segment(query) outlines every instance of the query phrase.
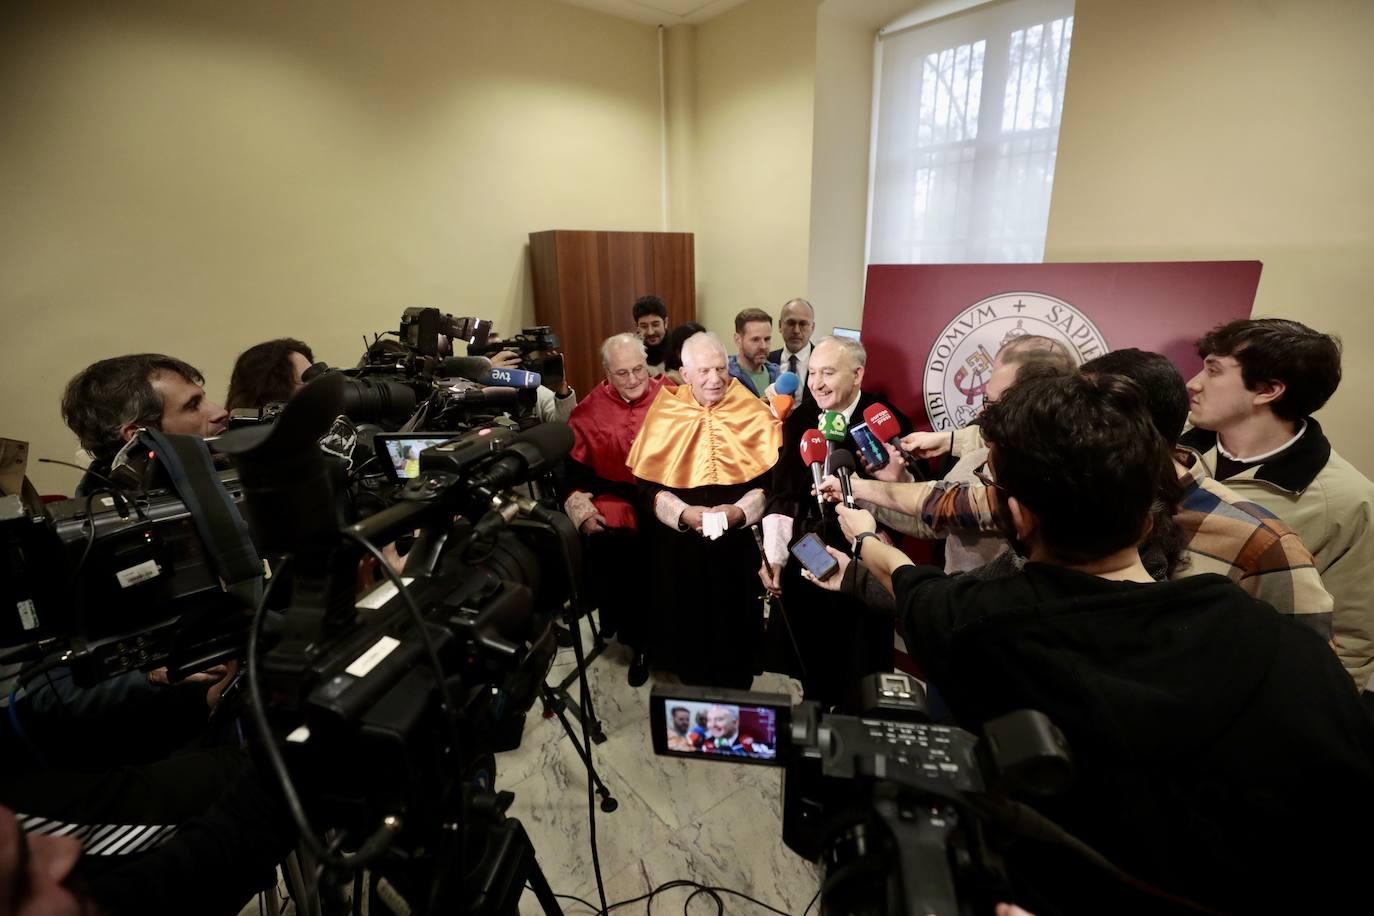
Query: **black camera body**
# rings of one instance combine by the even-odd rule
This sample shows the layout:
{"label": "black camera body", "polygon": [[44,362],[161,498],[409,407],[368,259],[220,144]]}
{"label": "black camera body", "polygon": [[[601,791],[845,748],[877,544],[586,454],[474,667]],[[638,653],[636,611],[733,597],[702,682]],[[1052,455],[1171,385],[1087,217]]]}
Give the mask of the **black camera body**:
{"label": "black camera body", "polygon": [[524,329],[513,337],[469,345],[468,354],[474,356],[490,356],[503,351],[514,351],[521,355],[520,369],[540,374],[543,385],[556,389],[564,381],[566,374],[564,357],[561,351],[561,342],[550,326],[538,326]]}
{"label": "black camera body", "polygon": [[793,706],[787,696],[721,689],[655,685],[650,695],[650,719],[655,753],[668,756],[783,767],[783,841],[798,855],[827,866],[821,901],[822,914],[885,913],[960,914],[969,902],[989,906],[1005,898],[1005,873],[997,847],[990,842],[979,799],[1000,791],[1053,794],[1066,788],[1072,774],[1072,762],[1062,734],[1040,713],[1022,710],[987,723],[985,741],[960,728],[931,723],[920,683],[905,674],[873,674],[860,685],[866,708],[859,716],[828,714],[812,701]]}

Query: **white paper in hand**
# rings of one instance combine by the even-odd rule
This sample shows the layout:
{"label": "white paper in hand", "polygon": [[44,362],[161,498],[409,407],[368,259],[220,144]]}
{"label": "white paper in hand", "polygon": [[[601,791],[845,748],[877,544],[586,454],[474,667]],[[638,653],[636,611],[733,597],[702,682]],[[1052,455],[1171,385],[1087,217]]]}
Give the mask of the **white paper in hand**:
{"label": "white paper in hand", "polygon": [[728,527],[727,514],[720,512],[708,512],[703,514],[703,535],[713,540],[721,537]]}

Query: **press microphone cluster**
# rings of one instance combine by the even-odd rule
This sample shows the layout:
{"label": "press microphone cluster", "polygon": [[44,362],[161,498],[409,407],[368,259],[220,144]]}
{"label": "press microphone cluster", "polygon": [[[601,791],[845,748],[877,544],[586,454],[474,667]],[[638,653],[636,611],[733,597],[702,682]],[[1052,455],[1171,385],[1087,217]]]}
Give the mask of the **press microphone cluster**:
{"label": "press microphone cluster", "polygon": [[779,420],[785,420],[795,406],[795,393],[799,390],[800,380],[798,374],[788,371],[784,371],[776,379],[773,386],[775,394],[770,398],[770,407],[775,417]]}
{"label": "press microphone cluster", "polygon": [[540,373],[519,369],[493,367],[488,358],[479,356],[463,356],[446,358],[439,365],[437,374],[449,378],[460,378],[486,385],[522,389],[531,389],[539,387],[542,382]]}

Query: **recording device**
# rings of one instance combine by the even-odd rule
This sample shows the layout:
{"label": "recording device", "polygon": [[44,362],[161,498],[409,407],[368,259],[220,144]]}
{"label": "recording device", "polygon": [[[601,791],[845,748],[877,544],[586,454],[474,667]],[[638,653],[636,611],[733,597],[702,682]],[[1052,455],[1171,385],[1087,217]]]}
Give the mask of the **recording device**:
{"label": "recording device", "polygon": [[852,487],[851,475],[855,472],[855,460],[852,453],[844,449],[837,449],[830,455],[830,463],[831,471],[838,477],[843,503],[846,507],[851,509],[856,508]]}
{"label": "recording device", "polygon": [[826,550],[826,546],[816,533],[812,532],[802,537],[790,547],[790,553],[818,580],[825,580],[835,573],[838,568],[838,561]]}
{"label": "recording device", "polygon": [[824,509],[824,498],[821,492],[820,487],[823,476],[823,468],[828,456],[828,442],[818,429],[809,429],[802,434],[800,445],[802,459],[810,468],[813,479],[813,485],[819,506]]}
{"label": "recording device", "polygon": [[850,427],[849,434],[854,441],[861,457],[872,470],[880,470],[886,467],[890,459],[888,453],[880,441],[868,427],[867,423],[861,423]]}
{"label": "recording device", "polygon": [[1022,710],[985,722],[983,740],[963,729],[930,723],[922,684],[906,674],[872,674],[860,685],[865,707],[860,716],[826,714],[814,701],[792,706],[787,696],[719,689],[656,685],[650,693],[650,721],[656,755],[783,767],[783,841],[796,854],[825,865],[820,904],[821,914],[928,914],[940,916],[989,911],[997,901],[1010,899],[998,840],[1013,832],[1030,809],[1004,799],[1002,793],[1052,795],[1063,791],[1072,780],[1072,759],[1062,734],[1042,713]]}
{"label": "recording device", "polygon": [[775,417],[779,420],[785,420],[795,405],[795,393],[799,390],[800,380],[796,373],[784,370],[777,378],[774,383],[774,395],[770,399],[770,407]]}
{"label": "recording device", "polygon": [[[900,426],[889,408],[879,403],[868,405],[864,412],[864,419],[868,428],[879,441],[893,445],[902,456],[907,468],[920,480],[926,478],[919,461],[902,446]],[[883,465],[874,465],[880,467],[886,464],[888,459],[886,449],[879,449],[883,454]]]}
{"label": "recording device", "polygon": [[514,351],[521,356],[521,369],[539,375],[544,386],[557,389],[565,380],[565,366],[560,341],[549,326],[538,326],[524,329],[512,338],[485,341],[468,346],[468,354],[476,356],[489,356],[504,351]]}
{"label": "recording device", "polygon": [[467,317],[459,318],[441,312],[436,308],[422,308],[414,307],[405,309],[402,315],[398,337],[410,350],[423,357],[440,357],[448,342],[459,340],[467,342],[470,355],[482,355],[471,351],[473,347],[480,347],[485,344],[493,326],[490,320]]}
{"label": "recording device", "polygon": [[[421,474],[400,488],[392,505],[357,524],[342,526],[334,508],[338,504],[315,441],[343,405],[345,379],[329,373],[310,383],[293,398],[276,424],[232,432],[220,442],[237,467],[255,543],[287,557],[291,572],[279,625],[266,634],[261,607],[255,615],[249,642],[248,685],[254,722],[289,801],[297,797],[311,822],[296,821],[307,843],[328,864],[336,859],[333,849],[355,849],[409,899],[428,902],[432,911],[511,912],[533,865],[533,851],[518,823],[503,816],[511,796],[491,790],[495,751],[517,746],[528,711],[554,653],[551,618],[561,610],[580,562],[575,531],[535,502],[506,489],[535,478],[571,448],[571,432],[555,423],[521,434],[508,430],[472,431],[420,451]],[[398,577],[355,599],[355,570],[359,558],[415,528],[421,531]],[[340,842],[328,850],[313,828],[339,830]]]}
{"label": "recording device", "polygon": [[[59,662],[70,667],[75,684],[87,686],[129,671],[167,666],[173,678],[199,671],[240,653],[246,636],[246,615],[262,566],[230,508],[241,494],[234,472],[216,472],[202,439],[145,431],[135,441],[138,470],[130,472],[146,483],[138,490],[97,489],[84,498],[45,504],[9,497],[0,502],[0,544],[4,545],[0,606],[0,660],[32,662],[24,677],[49,669]],[[176,466],[176,480],[167,477],[168,466]]]}
{"label": "recording device", "polygon": [[421,471],[420,456],[423,451],[451,440],[453,436],[449,433],[435,432],[411,432],[412,433],[376,434],[373,438],[373,449],[388,479],[394,483],[401,483],[419,476]]}

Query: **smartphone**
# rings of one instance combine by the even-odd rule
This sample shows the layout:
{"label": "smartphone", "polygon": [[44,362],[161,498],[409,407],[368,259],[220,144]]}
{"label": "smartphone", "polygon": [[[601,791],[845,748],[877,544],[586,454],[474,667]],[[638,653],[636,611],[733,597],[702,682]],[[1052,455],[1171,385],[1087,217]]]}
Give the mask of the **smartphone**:
{"label": "smartphone", "polygon": [[816,579],[823,580],[832,575],[838,568],[838,561],[829,554],[823,541],[813,532],[802,537],[790,547],[790,551]]}

